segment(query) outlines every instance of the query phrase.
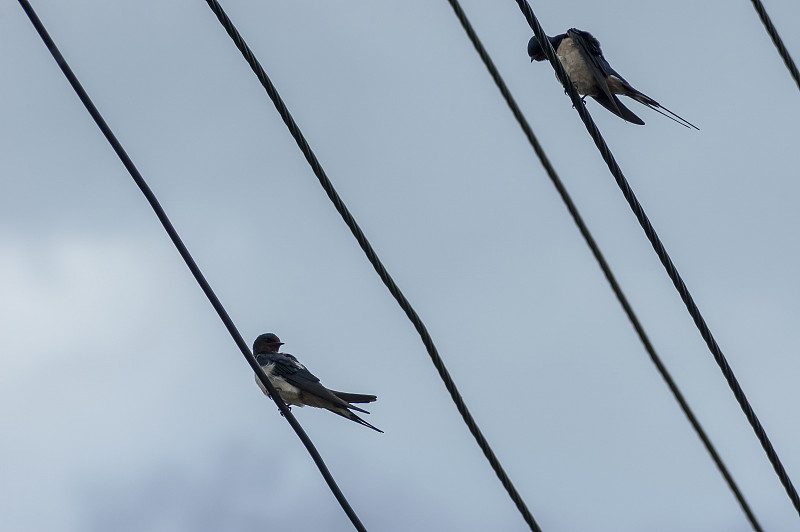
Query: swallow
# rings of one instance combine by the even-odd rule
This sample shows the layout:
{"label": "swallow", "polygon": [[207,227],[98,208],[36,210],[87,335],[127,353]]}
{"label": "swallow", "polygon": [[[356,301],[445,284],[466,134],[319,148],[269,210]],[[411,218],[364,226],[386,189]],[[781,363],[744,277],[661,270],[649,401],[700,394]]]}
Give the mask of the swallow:
{"label": "swallow", "polygon": [[[253,354],[284,402],[291,405],[302,406],[306,405],[325,409],[379,432],[384,432],[360,418],[352,410],[369,414],[369,412],[349,403],[368,403],[376,401],[376,395],[357,394],[334,391],[322,386],[319,379],[307,370],[293,355],[279,352],[280,346],[284,345],[274,333],[266,333],[257,337],[253,345]],[[256,382],[265,394],[269,394],[256,374]]]}
{"label": "swallow", "polygon": [[[548,38],[564,68],[569,76],[577,92],[583,96],[590,96],[611,112],[629,122],[644,126],[644,121],[622,104],[616,94],[628,96],[667,117],[688,128],[700,129],[633,87],[619,74],[613,69],[603,55],[598,40],[588,32],[572,28],[563,34]],[[528,43],[528,54],[531,58],[531,62],[545,60],[546,56],[538,39],[534,35]]]}

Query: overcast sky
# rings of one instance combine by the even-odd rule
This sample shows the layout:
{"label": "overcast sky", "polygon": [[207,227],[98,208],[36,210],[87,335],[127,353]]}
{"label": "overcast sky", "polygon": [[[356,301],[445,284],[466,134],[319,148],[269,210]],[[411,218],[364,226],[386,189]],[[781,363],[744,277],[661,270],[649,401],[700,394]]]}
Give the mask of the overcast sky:
{"label": "overcast sky", "polygon": [[[748,521],[650,361],[607,283],[447,2],[254,2],[226,0],[223,5],[270,75],[340,194],[428,328],[472,413],[544,531],[748,531]],[[251,371],[123,167],[69,86],[16,1],[0,1],[0,157],[0,529],[12,531],[176,531],[347,530],[351,527],[296,435],[254,383]],[[330,388],[378,395],[367,418],[383,435],[321,410],[293,408],[368,530],[527,530],[459,416],[415,331],[370,266],[318,183],[253,74],[203,0],[118,2],[33,0],[40,18],[153,190],[247,342],[270,330]],[[532,8],[550,35],[575,27],[593,32],[610,62],[632,84],[701,128],[690,131],[630,100],[646,126],[627,124],[589,99],[587,105],[699,305],[796,486],[800,481],[800,280],[798,129],[800,95],[748,0],[533,2]],[[462,4],[574,199],[658,350],[767,531],[797,530],[799,519],[714,361],[548,64],[529,62],[525,47],[532,33],[515,3],[466,0]],[[799,2],[772,0],[766,4],[794,58],[800,59]]]}

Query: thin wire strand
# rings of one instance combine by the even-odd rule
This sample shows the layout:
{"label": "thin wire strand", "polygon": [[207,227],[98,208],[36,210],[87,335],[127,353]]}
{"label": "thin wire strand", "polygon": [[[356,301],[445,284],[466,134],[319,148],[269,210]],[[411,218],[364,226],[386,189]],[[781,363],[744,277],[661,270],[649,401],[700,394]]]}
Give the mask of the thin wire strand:
{"label": "thin wire strand", "polygon": [[761,0],[751,0],[753,5],[761,20],[766,30],[774,44],[796,84],[800,89],[800,73],[784,44],[777,30],[773,24]]}
{"label": "thin wire strand", "polygon": [[796,510],[800,515],[800,498],[764,429],[744,393],[734,374],[670,257],[617,163],[614,157],[557,57],[550,42],[526,0],[515,0],[540,43],[558,78],[564,86],[586,127],[618,185],[662,263],[725,378],[748,421],[751,425],[765,452]]}
{"label": "thin wire strand", "polygon": [[20,4],[76,93],[142,192],[186,264],[229,332],[245,358],[264,386],[284,417],[289,423],[305,446],[337,499],[357,530],[366,532],[366,530],[339,488],[315,446],[279,395],[254,357],[238,330],[202,273],[159,203],[156,197],[99,112],[49,35],[41,21],[27,0],[19,0]]}
{"label": "thin wire strand", "polygon": [[369,242],[331,183],[325,172],[268,76],[217,0],[205,0],[215,14],[262,84],[327,195],[349,228],[381,279],[417,330],[428,353],[444,384],[463,419],[500,481],[528,525],[534,532],[542,532],[491,448],[468,409],[437,350],[427,329],[418,315],[387,271]]}
{"label": "thin wire strand", "polygon": [[462,26],[490,74],[543,166],[604,274],[650,358],[713,460],[752,526],[756,532],[763,532],[761,527],[745,498],[716,449],[656,351],[631,305],[617,281],[610,267],[565,187],[549,160],[528,122],[457,0],[448,0]]}

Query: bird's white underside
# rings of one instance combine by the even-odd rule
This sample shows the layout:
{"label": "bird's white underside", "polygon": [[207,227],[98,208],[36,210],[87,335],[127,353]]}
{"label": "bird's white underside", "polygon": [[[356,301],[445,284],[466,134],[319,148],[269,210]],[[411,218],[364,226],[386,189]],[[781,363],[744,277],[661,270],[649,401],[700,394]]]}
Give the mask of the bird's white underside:
{"label": "bird's white underside", "polygon": [[557,51],[557,55],[570,78],[578,93],[582,95],[593,94],[596,90],[596,80],[591,70],[584,59],[575,43],[569,38],[564,38],[559,45]]}
{"label": "bird's white underside", "polygon": [[[261,366],[272,384],[279,393],[282,400],[288,404],[299,406],[304,406],[299,401],[301,390],[288,382],[283,378],[273,374],[274,363]],[[267,390],[256,374],[255,380],[264,393],[267,394]]]}
{"label": "bird's white underside", "polygon": [[[571,39],[565,38],[561,42],[557,50],[557,55],[574,85],[578,93],[582,95],[596,95],[598,92],[597,81],[592,70],[585,60],[577,46]],[[613,75],[606,76],[607,85],[611,94],[627,94],[625,87],[625,82]]]}

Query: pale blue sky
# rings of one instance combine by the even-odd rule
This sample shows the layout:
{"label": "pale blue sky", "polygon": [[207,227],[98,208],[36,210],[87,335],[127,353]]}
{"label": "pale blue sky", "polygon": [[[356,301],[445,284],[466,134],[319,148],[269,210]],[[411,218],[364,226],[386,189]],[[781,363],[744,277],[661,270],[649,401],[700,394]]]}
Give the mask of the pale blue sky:
{"label": "pale blue sky", "polygon": [[[395,279],[426,323],[461,393],[544,531],[748,531],[748,522],[655,369],[447,2],[227,2],[223,5],[272,78],[340,193]],[[18,531],[348,530],[350,525],[294,433],[256,386],[250,370],[123,167],[88,116],[15,0],[0,2],[0,287],[0,529]],[[35,0],[33,5],[96,104],[148,181],[246,340],[272,330],[327,386],[379,396],[367,420],[386,432],[376,433],[323,411],[294,409],[368,530],[527,530],[467,431],[413,329],[375,274],[325,195],[258,82],[203,0],[122,2]],[[590,100],[587,105],[703,312],[795,483],[800,483],[800,357],[800,263],[797,148],[800,95],[749,2],[580,1],[531,4],[550,35],[575,27],[593,32],[612,65],[632,84],[701,128],[691,132],[631,101],[647,126],[626,124]],[[768,531],[797,530],[797,515],[721,375],[548,64],[530,64],[525,49],[531,32],[515,3],[467,1],[462,5],[569,189],[661,355]],[[774,0],[766,4],[795,59],[800,55],[800,3]]]}

